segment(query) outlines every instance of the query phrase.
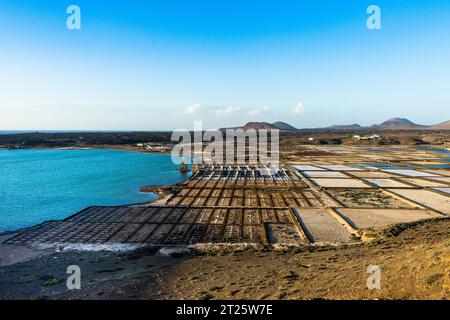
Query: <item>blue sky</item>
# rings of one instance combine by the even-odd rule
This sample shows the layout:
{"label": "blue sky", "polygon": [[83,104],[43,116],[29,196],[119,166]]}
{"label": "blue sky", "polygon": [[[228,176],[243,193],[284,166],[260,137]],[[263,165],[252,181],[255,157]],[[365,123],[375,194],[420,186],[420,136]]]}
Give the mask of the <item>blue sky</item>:
{"label": "blue sky", "polygon": [[[38,1],[1,0],[0,8],[0,130],[37,129],[60,130],[147,130],[191,128],[194,120],[203,120],[206,129],[242,124],[247,121],[285,121],[299,127],[315,127],[349,123],[374,124],[395,116],[406,117],[425,125],[450,120],[450,1],[425,1],[406,0],[386,1],[266,1],[208,0],[158,1],[42,0]],[[366,8],[372,4],[379,5],[382,13],[382,30],[366,29]],[[82,15],[81,30],[67,30],[66,25],[66,8],[71,4],[79,5]]]}

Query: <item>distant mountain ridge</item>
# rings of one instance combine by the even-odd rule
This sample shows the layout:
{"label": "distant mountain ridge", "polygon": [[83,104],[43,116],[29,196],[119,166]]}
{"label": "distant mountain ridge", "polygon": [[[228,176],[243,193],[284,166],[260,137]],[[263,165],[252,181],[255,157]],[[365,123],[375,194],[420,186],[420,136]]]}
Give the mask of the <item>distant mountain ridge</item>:
{"label": "distant mountain ridge", "polygon": [[[369,130],[367,129],[376,130],[450,130],[450,120],[436,125],[423,125],[417,124],[409,120],[410,119],[396,117],[387,120],[379,124],[375,124],[370,126],[362,126],[358,124],[342,125],[333,125],[328,127],[320,128],[298,129],[291,125],[285,122],[279,121],[273,123],[263,122],[249,122],[244,125],[245,126],[229,128],[232,129],[242,129],[246,130],[250,129],[259,130],[264,129],[269,131],[275,129],[277,129],[283,132],[292,132],[300,130]],[[227,130],[223,128],[219,130]]]}
{"label": "distant mountain ridge", "polygon": [[419,125],[405,118],[392,118],[380,124],[371,126],[374,128],[383,129],[415,129],[423,128],[427,127],[423,125]]}
{"label": "distant mountain ridge", "polygon": [[280,130],[286,130],[293,131],[298,130],[298,129],[291,125],[285,122],[279,121],[273,123],[271,124]]}
{"label": "distant mountain ridge", "polygon": [[346,125],[334,125],[323,129],[338,130],[354,130],[363,129],[386,130],[408,130],[421,129],[444,130],[450,130],[450,120],[436,125],[429,125],[431,126],[417,124],[405,118],[397,118],[399,117],[389,119],[379,124],[375,124],[370,126],[364,127],[358,124]]}
{"label": "distant mountain ridge", "polygon": [[361,125],[357,124],[352,124],[350,125],[333,125],[329,127],[327,127],[328,129],[343,130],[348,130],[364,128]]}
{"label": "distant mountain ridge", "polygon": [[269,131],[275,129],[280,129],[275,126],[275,125],[265,122],[247,122],[242,128],[242,129],[247,130],[251,129],[258,130],[264,129]]}
{"label": "distant mountain ridge", "polygon": [[436,125],[431,126],[432,129],[439,130],[450,130],[450,120]]}
{"label": "distant mountain ridge", "polygon": [[227,129],[240,129],[247,130],[251,129],[256,130],[260,130],[262,129],[270,131],[276,129],[280,130],[281,131],[295,131],[299,130],[286,122],[278,121],[273,123],[263,122],[249,122],[245,124],[245,125],[241,127],[223,128],[219,129],[223,131]]}

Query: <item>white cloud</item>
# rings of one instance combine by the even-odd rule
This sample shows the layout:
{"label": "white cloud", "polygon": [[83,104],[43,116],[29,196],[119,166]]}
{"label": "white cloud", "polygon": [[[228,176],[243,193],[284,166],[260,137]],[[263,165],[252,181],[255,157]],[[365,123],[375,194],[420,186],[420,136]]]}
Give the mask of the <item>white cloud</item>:
{"label": "white cloud", "polygon": [[252,109],[248,111],[248,115],[252,116],[256,116],[259,115],[264,112],[267,112],[271,109],[267,106],[263,106],[265,107],[260,107],[253,109]]}
{"label": "white cloud", "polygon": [[302,114],[305,112],[304,104],[303,102],[299,102],[295,108],[294,109],[292,113],[297,115]]}
{"label": "white cloud", "polygon": [[238,106],[233,105],[225,106],[203,105],[199,103],[195,103],[186,107],[181,113],[178,113],[178,115],[195,115],[202,111],[202,115],[206,117],[214,115],[219,116],[231,116],[229,115],[238,116],[258,116],[270,111],[270,107],[268,106],[253,108],[249,108]]}
{"label": "white cloud", "polygon": [[186,114],[193,114],[198,113],[201,109],[202,108],[201,104],[197,103],[194,103],[196,104],[189,105],[186,107],[183,113]]}
{"label": "white cloud", "polygon": [[219,108],[216,110],[216,114],[219,115],[228,114],[232,114],[240,111],[241,108],[238,106],[226,106],[228,107]]}

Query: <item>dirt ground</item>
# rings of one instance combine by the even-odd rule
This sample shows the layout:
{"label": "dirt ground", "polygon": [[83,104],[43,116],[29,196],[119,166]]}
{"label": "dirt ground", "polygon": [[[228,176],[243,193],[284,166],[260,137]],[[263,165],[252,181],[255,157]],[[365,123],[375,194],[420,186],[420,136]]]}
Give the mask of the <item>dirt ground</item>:
{"label": "dirt ground", "polygon": [[[183,254],[178,252],[162,255],[160,248],[145,248],[126,253],[100,252],[63,252],[44,255],[40,257],[0,268],[0,299],[7,299],[450,299],[450,218],[440,218],[432,220],[397,225],[383,230],[364,230],[364,235],[375,240],[364,244],[317,247],[273,248],[261,246],[244,249],[235,247],[226,249],[215,247]],[[82,273],[82,289],[69,291],[66,287],[66,267],[73,264],[79,265]],[[381,290],[369,290],[366,286],[368,265],[378,265],[381,269]]]}
{"label": "dirt ground", "polygon": [[[448,236],[450,219],[432,223],[404,224],[384,232],[381,239],[369,245],[332,247],[280,251],[235,253],[224,256],[202,256],[200,263],[190,260],[174,268],[172,272],[178,276],[168,283],[171,298],[261,299],[450,299],[450,240]],[[381,269],[381,290],[367,290],[366,285],[368,274],[366,273],[368,265],[379,265]]]}

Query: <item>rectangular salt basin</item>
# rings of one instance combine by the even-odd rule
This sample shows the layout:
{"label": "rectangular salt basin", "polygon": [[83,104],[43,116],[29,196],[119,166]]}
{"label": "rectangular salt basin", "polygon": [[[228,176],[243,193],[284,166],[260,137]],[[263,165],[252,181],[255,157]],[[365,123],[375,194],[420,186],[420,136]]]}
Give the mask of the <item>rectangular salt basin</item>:
{"label": "rectangular salt basin", "polygon": [[369,166],[364,166],[364,168],[362,169],[367,170],[380,170],[380,168],[379,167]]}
{"label": "rectangular salt basin", "polygon": [[441,181],[446,183],[450,183],[450,177],[431,177],[430,179],[437,181]]}
{"label": "rectangular salt basin", "polygon": [[329,170],[344,171],[358,171],[363,170],[358,168],[352,167],[351,167],[343,165],[322,165],[319,167],[325,168]]}
{"label": "rectangular salt basin", "polygon": [[340,172],[332,171],[304,171],[303,174],[307,175],[307,176],[315,178],[315,177],[338,178],[351,178]]}
{"label": "rectangular salt basin", "polygon": [[432,218],[437,215],[431,211],[419,209],[410,210],[400,209],[358,209],[342,208],[337,211],[343,215],[357,228],[360,229],[383,226],[405,222],[410,222],[425,219]]}
{"label": "rectangular salt basin", "polygon": [[442,195],[438,193],[431,191],[425,190],[403,189],[388,189],[392,192],[398,194],[416,202],[419,203],[446,214],[450,214],[450,197]]}
{"label": "rectangular salt basin", "polygon": [[377,160],[383,159],[383,157],[378,155],[363,155],[365,159],[366,158]]}
{"label": "rectangular salt basin", "polygon": [[[445,176],[450,177],[450,171],[446,170],[423,170],[429,173],[434,174],[438,176]],[[444,163],[448,165],[450,163]]]}
{"label": "rectangular salt basin", "polygon": [[370,186],[358,180],[352,179],[337,179],[317,178],[310,179],[319,185],[319,186],[331,188],[371,188]]}
{"label": "rectangular salt basin", "polygon": [[422,187],[445,187],[447,186],[443,183],[435,181],[430,181],[422,179],[416,178],[399,178],[399,180],[406,182],[411,183],[417,186]]}
{"label": "rectangular salt basin", "polygon": [[324,170],[323,168],[315,167],[317,166],[307,165],[292,165],[292,167],[300,171],[305,171],[312,170],[310,171],[318,170],[316,171]]}
{"label": "rectangular salt basin", "polygon": [[397,175],[389,173],[378,171],[362,171],[358,172],[351,172],[351,174],[357,177],[362,178],[375,178],[373,179],[387,178],[398,177]]}
{"label": "rectangular salt basin", "polygon": [[333,217],[328,213],[326,209],[299,209],[297,213],[306,228],[305,233],[315,242],[326,242],[331,243],[348,242],[350,239],[350,235],[348,231]]}
{"label": "rectangular salt basin", "polygon": [[422,172],[414,170],[390,169],[386,169],[382,171],[389,172],[404,175],[408,176],[417,177],[439,177],[438,175],[430,173]]}
{"label": "rectangular salt basin", "polygon": [[391,188],[412,188],[412,186],[406,184],[390,179],[363,179],[379,187],[384,188],[382,187]]}
{"label": "rectangular salt basin", "polygon": [[417,165],[442,165],[449,164],[446,162],[430,161],[413,161],[409,162],[409,163]]}
{"label": "rectangular salt basin", "polygon": [[435,189],[445,193],[450,194],[450,188],[435,188]]}

